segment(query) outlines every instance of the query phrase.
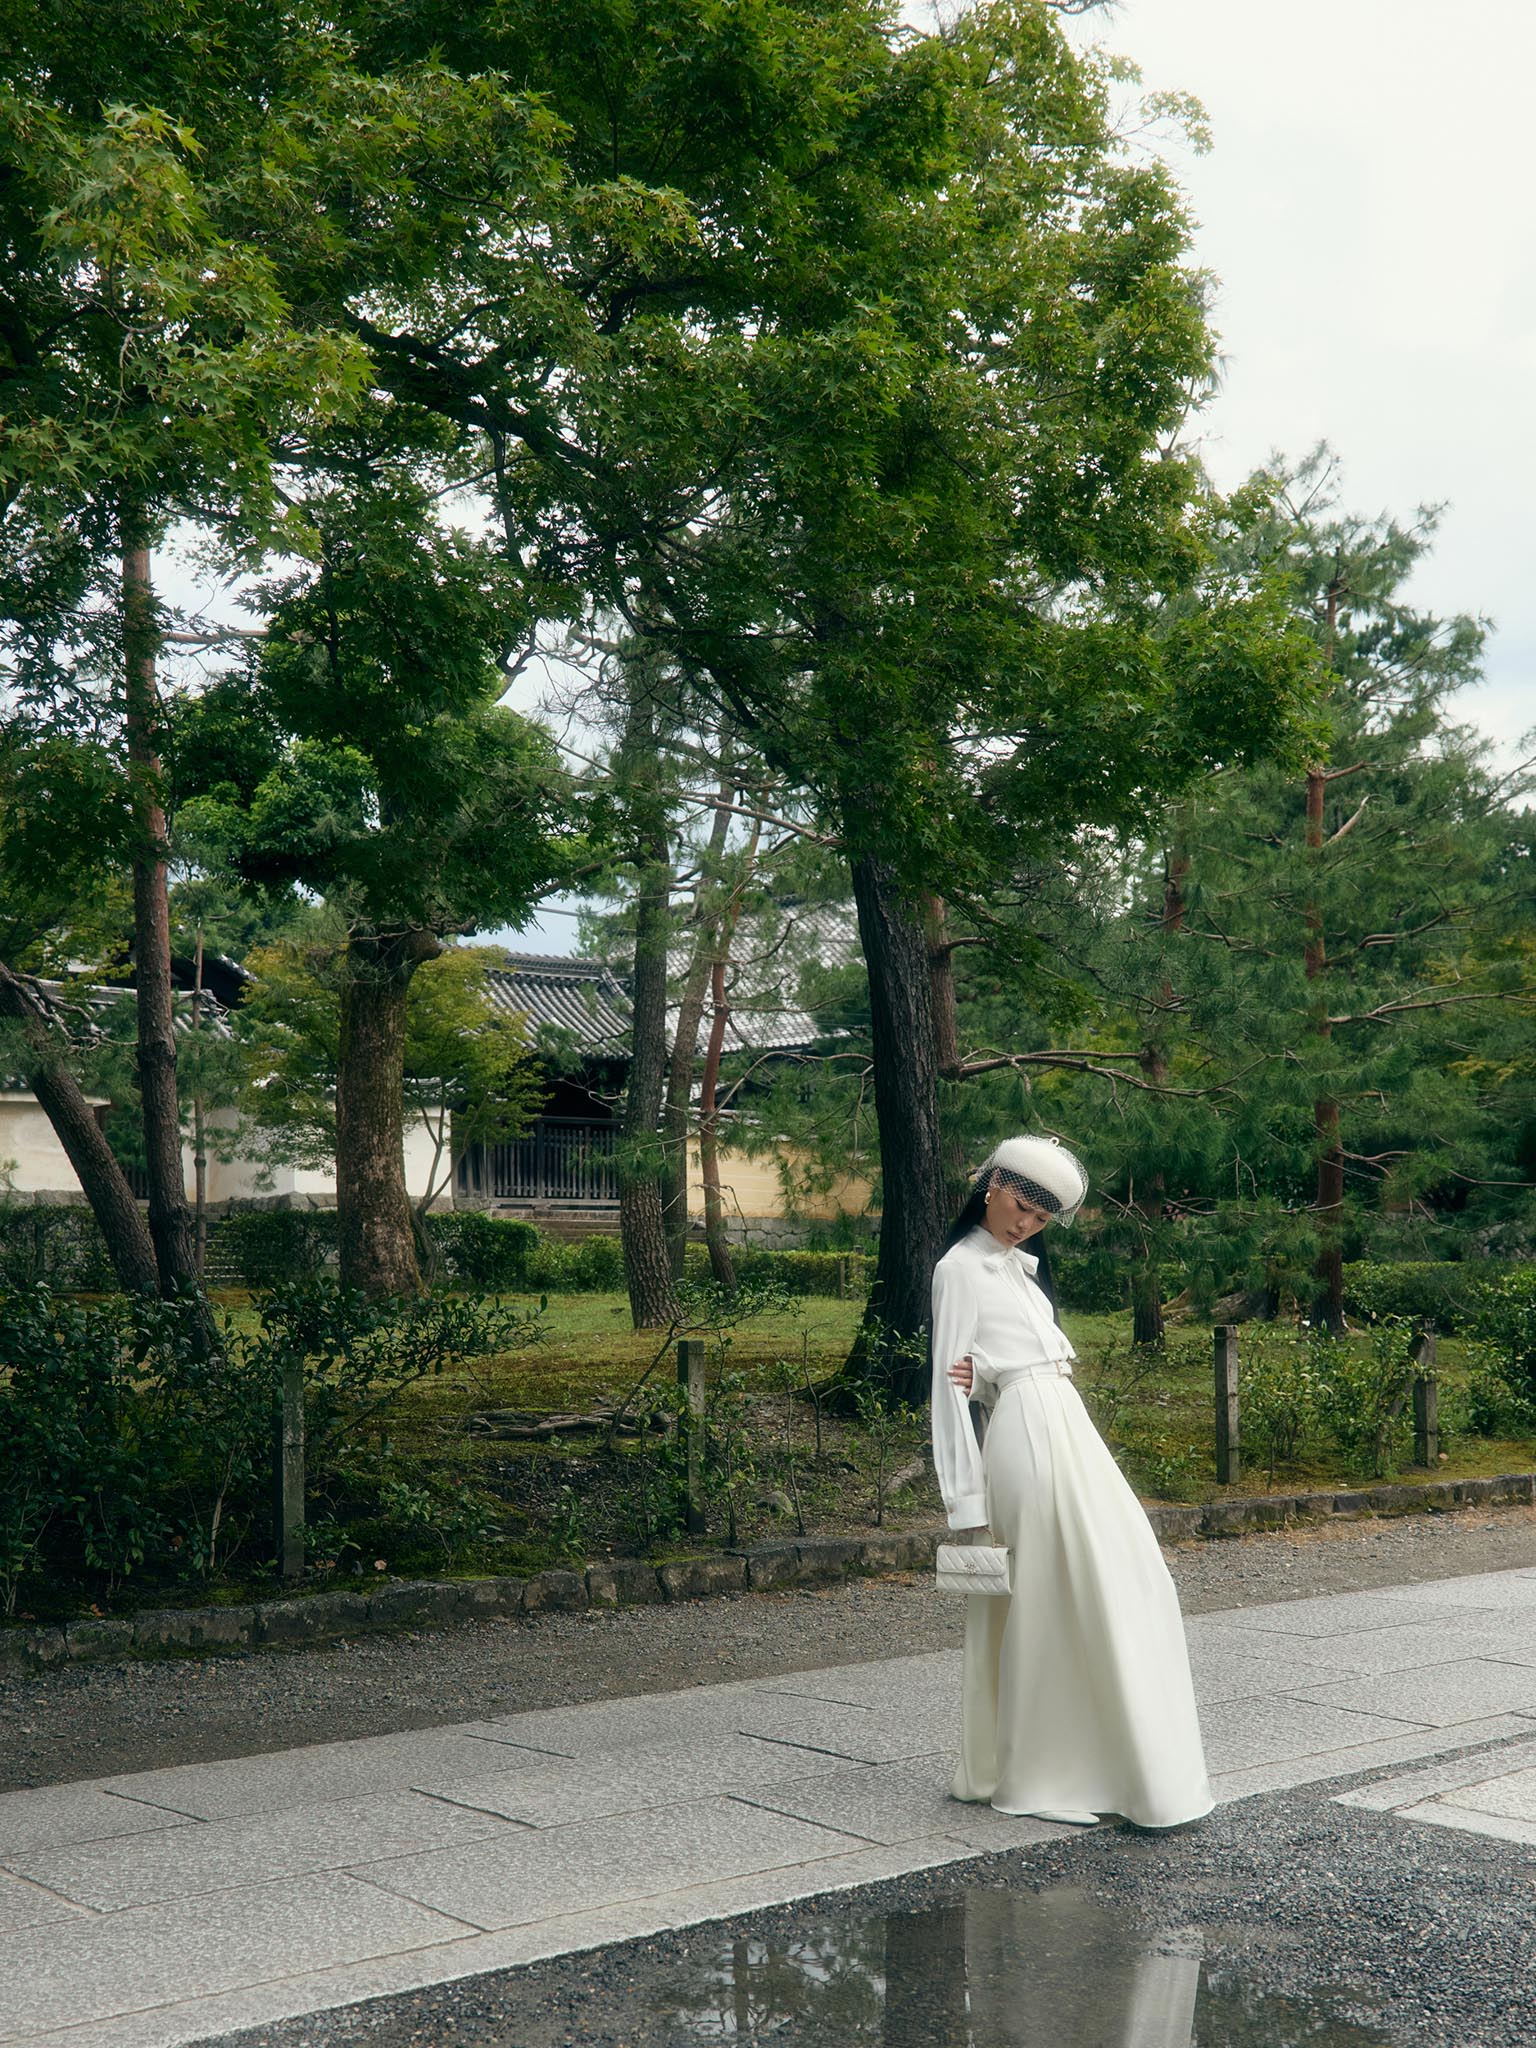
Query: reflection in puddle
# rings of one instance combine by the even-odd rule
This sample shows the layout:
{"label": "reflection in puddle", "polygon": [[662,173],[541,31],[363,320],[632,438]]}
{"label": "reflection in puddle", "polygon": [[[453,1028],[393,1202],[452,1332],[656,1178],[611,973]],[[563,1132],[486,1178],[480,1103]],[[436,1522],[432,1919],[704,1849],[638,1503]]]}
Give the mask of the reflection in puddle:
{"label": "reflection in puddle", "polygon": [[980,1889],[928,1912],[832,1918],[781,1942],[749,1936],[700,1945],[687,1971],[670,1975],[657,2000],[678,2041],[795,2044],[800,2048],[839,2048],[858,2042],[888,2048],[1302,2048],[1380,2048],[1389,2037],[1330,2017],[1324,2004],[1250,1994],[1224,1969],[1213,1975],[1203,1969],[1199,1937],[1187,1930],[1160,1939],[1136,1934],[1114,1910],[1079,1891],[1060,1889],[1038,1894]]}

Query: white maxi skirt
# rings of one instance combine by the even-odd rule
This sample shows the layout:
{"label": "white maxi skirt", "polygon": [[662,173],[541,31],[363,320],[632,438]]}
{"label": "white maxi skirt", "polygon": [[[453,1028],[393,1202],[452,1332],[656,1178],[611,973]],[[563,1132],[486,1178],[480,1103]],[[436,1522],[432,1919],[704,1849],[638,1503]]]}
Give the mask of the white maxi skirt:
{"label": "white maxi skirt", "polygon": [[1058,1809],[1118,1814],[1146,1828],[1170,1827],[1200,1817],[1212,1808],[1178,1599],[1148,1518],[1094,1426],[1070,1377],[1049,1368],[1010,1376],[999,1392],[982,1449],[988,1517],[994,1538],[1012,1551],[1012,1595],[968,1598],[965,1631],[961,1756],[952,1795],[1017,1814]]}

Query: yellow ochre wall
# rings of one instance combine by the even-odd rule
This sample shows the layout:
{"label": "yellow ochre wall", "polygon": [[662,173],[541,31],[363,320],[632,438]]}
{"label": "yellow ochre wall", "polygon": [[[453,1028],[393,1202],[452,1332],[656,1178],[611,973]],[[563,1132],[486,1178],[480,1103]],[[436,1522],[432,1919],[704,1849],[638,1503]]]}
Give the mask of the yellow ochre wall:
{"label": "yellow ochre wall", "polygon": [[[777,1155],[752,1158],[722,1148],[720,1163],[722,1197],[727,1215],[762,1218],[782,1216],[786,1209]],[[854,1177],[838,1181],[826,1195],[802,1196],[796,1206],[796,1214],[809,1220],[831,1220],[840,1215],[866,1215],[874,1194],[869,1182]],[[688,1198],[690,1214],[702,1217],[704,1204],[698,1148],[689,1146]],[[788,1150],[782,1155],[793,1163],[798,1155]]]}

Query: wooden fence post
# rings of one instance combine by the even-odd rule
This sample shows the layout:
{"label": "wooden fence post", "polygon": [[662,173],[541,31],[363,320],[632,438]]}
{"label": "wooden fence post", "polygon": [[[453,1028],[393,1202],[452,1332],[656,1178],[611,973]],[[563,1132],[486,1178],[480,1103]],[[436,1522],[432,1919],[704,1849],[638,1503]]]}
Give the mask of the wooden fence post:
{"label": "wooden fence post", "polygon": [[687,1532],[692,1535],[704,1534],[705,1516],[702,1492],[701,1470],[705,1408],[705,1376],[706,1346],[703,1341],[683,1339],[678,1344],[678,1381],[685,1394],[685,1412],[682,1423],[685,1434],[686,1460],[686,1494],[685,1513]]}
{"label": "wooden fence post", "polygon": [[1431,1329],[1421,1332],[1415,1346],[1415,1361],[1419,1371],[1413,1382],[1414,1462],[1416,1466],[1430,1468],[1439,1463],[1437,1354],[1437,1337]]}
{"label": "wooden fence post", "polygon": [[301,1578],[304,1566],[305,1512],[305,1444],[302,1361],[283,1367],[279,1411],[276,1419],[274,1469],[274,1513],[277,1559],[282,1579],[291,1581]]}
{"label": "wooden fence post", "polygon": [[1216,1477],[1220,1485],[1236,1484],[1241,1474],[1238,1371],[1239,1367],[1238,1331],[1235,1325],[1220,1325],[1214,1329],[1215,1432]]}

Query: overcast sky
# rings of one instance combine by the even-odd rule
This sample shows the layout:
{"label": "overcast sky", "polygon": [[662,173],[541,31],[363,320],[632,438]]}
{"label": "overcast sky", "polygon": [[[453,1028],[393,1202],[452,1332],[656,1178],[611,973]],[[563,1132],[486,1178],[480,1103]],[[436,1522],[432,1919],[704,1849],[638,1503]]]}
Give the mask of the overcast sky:
{"label": "overcast sky", "polygon": [[1484,0],[1466,8],[1422,0],[1127,0],[1072,24],[1071,34],[1134,59],[1148,88],[1188,90],[1206,106],[1215,148],[1203,158],[1169,148],[1197,220],[1196,259],[1218,279],[1214,314],[1224,354],[1224,382],[1205,419],[1205,455],[1219,484],[1231,484],[1277,450],[1297,456],[1325,438],[1342,458],[1345,505],[1364,514],[1444,505],[1438,544],[1414,586],[1417,600],[1436,611],[1479,613],[1491,622],[1486,685],[1461,699],[1461,715],[1496,739],[1506,759],[1536,719],[1536,595],[1529,496],[1536,481],[1536,273],[1530,104],[1536,21],[1530,0]]}

